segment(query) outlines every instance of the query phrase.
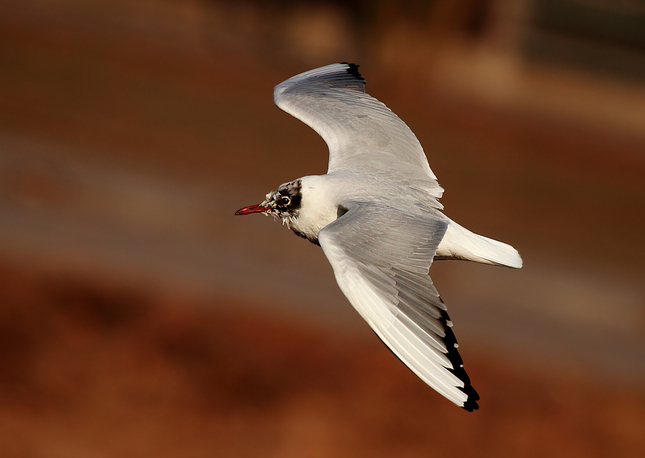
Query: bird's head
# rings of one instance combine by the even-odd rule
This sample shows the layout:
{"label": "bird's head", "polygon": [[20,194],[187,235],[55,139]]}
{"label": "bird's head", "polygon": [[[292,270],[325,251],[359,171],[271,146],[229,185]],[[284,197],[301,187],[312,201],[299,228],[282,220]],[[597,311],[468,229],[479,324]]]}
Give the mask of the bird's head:
{"label": "bird's head", "polygon": [[260,213],[282,219],[282,223],[290,227],[291,223],[297,216],[300,209],[302,197],[301,190],[301,179],[297,180],[280,185],[277,190],[267,194],[265,200],[257,205],[253,205],[242,208],[235,213],[235,215],[245,215],[255,213]]}

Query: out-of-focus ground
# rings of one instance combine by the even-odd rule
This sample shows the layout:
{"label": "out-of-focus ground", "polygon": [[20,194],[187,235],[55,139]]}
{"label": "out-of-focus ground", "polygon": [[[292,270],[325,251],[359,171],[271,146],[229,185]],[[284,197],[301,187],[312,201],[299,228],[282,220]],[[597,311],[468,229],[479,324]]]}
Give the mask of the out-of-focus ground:
{"label": "out-of-focus ground", "polygon": [[484,350],[472,348],[467,352],[469,371],[484,398],[479,412],[471,415],[441,398],[415,377],[375,339],[364,339],[284,316],[251,313],[255,304],[229,297],[201,302],[180,297],[154,296],[124,287],[61,276],[36,276],[4,264],[0,269],[2,294],[0,356],[0,446],[4,456],[69,457],[104,456],[154,456],[158,457],[245,456],[443,456],[447,455],[510,456],[637,456],[642,451],[645,401],[642,389],[608,389],[581,374],[564,371],[553,372],[550,365],[512,364]]}
{"label": "out-of-focus ground", "polygon": [[[0,446],[4,456],[440,456],[448,454],[491,456],[639,456],[645,445],[645,268],[641,259],[645,249],[645,61],[638,26],[644,12],[602,14],[619,22],[589,36],[582,25],[559,20],[582,13],[566,1],[516,2],[436,1],[424,6],[384,1],[372,10],[361,4],[267,2],[59,1],[0,2]],[[417,134],[444,189],[446,214],[472,230],[513,244],[524,255],[525,267],[519,271],[462,263],[437,263],[430,272],[451,313],[467,369],[482,398],[480,411],[469,415],[424,386],[381,345],[341,295],[321,250],[264,217],[232,218],[234,210],[257,201],[283,181],[326,171],[326,147],[313,131],[272,106],[272,86],[300,71],[336,61],[358,61],[370,92],[388,104]]]}

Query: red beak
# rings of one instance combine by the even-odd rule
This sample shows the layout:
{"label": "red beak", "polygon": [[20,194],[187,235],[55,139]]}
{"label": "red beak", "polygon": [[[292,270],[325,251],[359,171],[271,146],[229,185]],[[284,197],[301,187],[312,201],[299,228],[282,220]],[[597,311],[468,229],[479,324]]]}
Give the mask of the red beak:
{"label": "red beak", "polygon": [[259,205],[253,205],[242,208],[235,212],[235,215],[245,215],[255,213],[268,211],[269,209],[268,207],[264,207]]}

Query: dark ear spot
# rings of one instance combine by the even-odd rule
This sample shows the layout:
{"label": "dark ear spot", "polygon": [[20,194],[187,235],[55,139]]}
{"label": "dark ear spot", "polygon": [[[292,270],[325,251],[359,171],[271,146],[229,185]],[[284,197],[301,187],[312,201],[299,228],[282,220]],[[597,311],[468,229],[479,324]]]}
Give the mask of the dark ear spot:
{"label": "dark ear spot", "polygon": [[291,197],[290,207],[294,209],[294,210],[299,208],[300,206],[302,196],[299,192]]}
{"label": "dark ear spot", "polygon": [[339,218],[345,214],[348,210],[346,207],[342,206],[338,206],[337,211],[337,218]]}

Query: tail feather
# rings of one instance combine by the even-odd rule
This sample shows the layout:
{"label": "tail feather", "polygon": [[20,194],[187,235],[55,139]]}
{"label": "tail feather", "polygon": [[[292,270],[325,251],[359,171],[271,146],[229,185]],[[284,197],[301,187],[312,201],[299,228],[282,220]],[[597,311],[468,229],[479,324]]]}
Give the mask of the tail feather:
{"label": "tail feather", "polygon": [[437,250],[435,259],[460,259],[495,265],[501,265],[516,268],[521,268],[523,263],[521,257],[515,248],[509,245],[474,233],[466,229],[453,221],[450,221],[447,231]]}

